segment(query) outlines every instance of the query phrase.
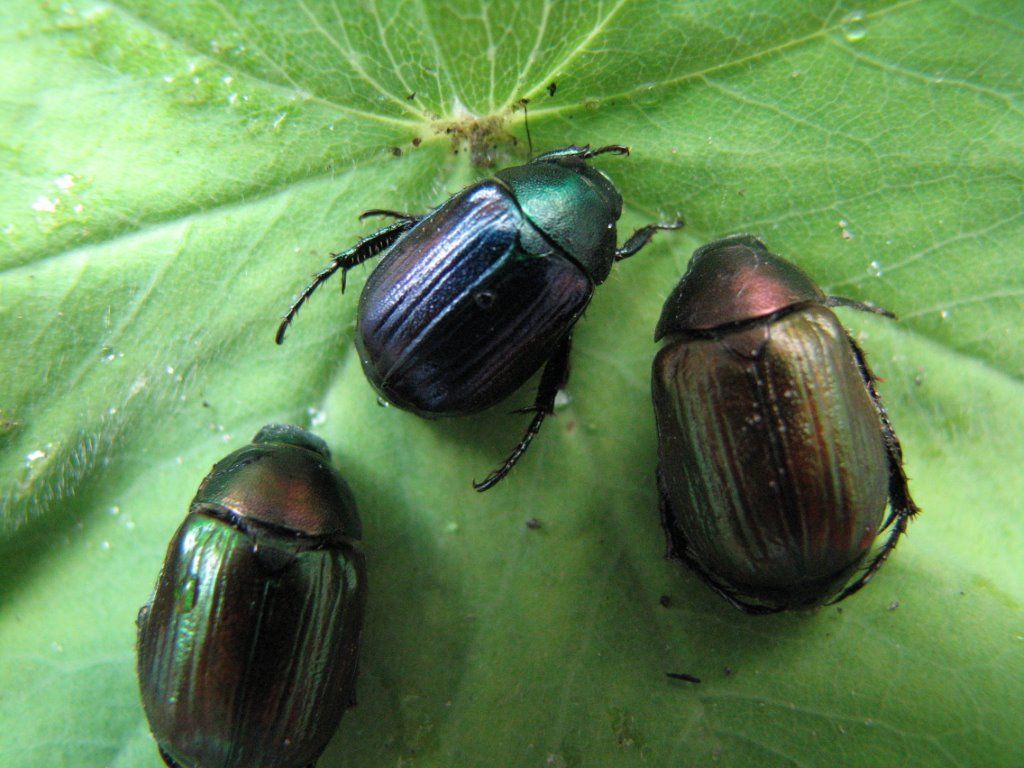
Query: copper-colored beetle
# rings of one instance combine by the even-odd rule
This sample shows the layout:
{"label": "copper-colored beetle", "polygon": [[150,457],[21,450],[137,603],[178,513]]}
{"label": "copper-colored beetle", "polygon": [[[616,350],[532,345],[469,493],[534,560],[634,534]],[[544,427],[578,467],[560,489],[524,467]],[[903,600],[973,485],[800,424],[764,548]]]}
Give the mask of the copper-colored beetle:
{"label": "copper-colored beetle", "polygon": [[[684,562],[734,605],[750,613],[767,613],[837,602],[860,590],[885,561],[918,509],[909,495],[901,451],[862,351],[830,309],[838,305],[892,316],[875,306],[826,295],[804,272],[769,251],[758,238],[742,234],[709,244],[695,251],[688,270],[666,302],[656,332],[656,340],[665,340],[653,364],[653,398],[659,438],[659,482],[669,555]],[[880,532],[892,528],[885,542],[859,575],[855,574]]]}
{"label": "copper-colored beetle", "polygon": [[269,424],[247,445],[218,462],[200,486],[186,518],[172,540],[154,594],[138,617],[138,675],[145,712],[165,763],[173,768],[248,768],[256,766],[311,767],[329,742],[345,709],[354,702],[357,653],[365,600],[365,564],[358,544],[362,528],[350,490],[330,462],[330,453],[321,439],[296,427]]}

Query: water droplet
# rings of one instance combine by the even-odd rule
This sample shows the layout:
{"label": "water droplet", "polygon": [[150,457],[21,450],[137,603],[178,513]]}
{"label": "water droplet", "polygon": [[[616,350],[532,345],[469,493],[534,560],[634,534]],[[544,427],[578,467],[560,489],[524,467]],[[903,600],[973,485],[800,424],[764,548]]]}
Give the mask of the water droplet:
{"label": "water droplet", "polygon": [[30,466],[34,462],[46,457],[46,452],[40,449],[36,449],[38,450],[33,451],[26,455],[25,459],[26,463],[26,466]]}
{"label": "water droplet", "polygon": [[228,101],[229,106],[233,106],[237,103],[238,99],[238,94],[233,92],[234,93],[229,94],[227,98],[227,103]]}
{"label": "water droplet", "polygon": [[38,212],[51,213],[55,213],[59,204],[59,198],[50,198],[44,195],[41,195],[32,203],[31,208]]}
{"label": "water droplet", "polygon": [[167,366],[165,369],[166,374],[170,375],[174,375],[175,369],[171,366]]}
{"label": "water droplet", "polygon": [[108,508],[108,513],[113,516],[119,515],[121,511],[119,506],[115,505]]}
{"label": "water droplet", "polygon": [[135,379],[129,391],[129,397],[132,397],[138,394],[146,385],[148,380],[144,375],[141,375]]}
{"label": "water droplet", "polygon": [[950,317],[950,313],[949,310],[944,309],[940,311],[940,317],[942,320],[946,320]]}
{"label": "water droplet", "polygon": [[841,28],[845,39],[849,42],[858,42],[866,37],[865,14],[863,10],[854,10],[844,16],[841,22]]}
{"label": "water droplet", "polygon": [[445,530],[449,533],[454,533],[458,532],[459,528],[459,524],[456,522],[450,522],[446,525]]}
{"label": "water droplet", "polygon": [[72,188],[75,182],[74,177],[70,174],[64,174],[54,179],[54,183],[60,190],[66,191]]}
{"label": "water droplet", "polygon": [[315,428],[323,424],[326,420],[326,413],[314,407],[310,407],[306,409],[310,420],[310,426]]}
{"label": "water droplet", "polygon": [[233,81],[233,77],[230,75],[225,75],[222,79],[222,83],[226,85],[230,85]]}
{"label": "water droplet", "polygon": [[874,260],[869,263],[868,273],[876,277],[881,277],[883,273],[882,267],[879,261]]}
{"label": "water droplet", "polygon": [[572,401],[571,397],[565,390],[559,390],[556,394],[554,401],[554,406],[557,408],[563,407],[569,405]]}
{"label": "water droplet", "polygon": [[378,406],[384,408],[390,407],[390,403],[382,396],[377,396],[376,401]]}
{"label": "water droplet", "polygon": [[111,543],[107,540],[103,540],[100,544],[100,549],[104,551],[109,551],[111,547]]}

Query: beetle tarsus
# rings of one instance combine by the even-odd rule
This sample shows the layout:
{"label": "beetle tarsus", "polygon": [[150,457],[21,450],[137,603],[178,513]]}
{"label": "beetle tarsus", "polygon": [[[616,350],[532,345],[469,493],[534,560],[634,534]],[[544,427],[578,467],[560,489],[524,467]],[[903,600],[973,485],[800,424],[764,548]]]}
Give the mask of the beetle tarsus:
{"label": "beetle tarsus", "polygon": [[623,145],[607,145],[592,150],[587,146],[582,156],[582,159],[589,159],[602,154],[613,154],[627,156],[630,154],[630,147]]}
{"label": "beetle tarsus", "polygon": [[897,316],[891,311],[870,302],[862,302],[844,297],[834,296],[828,296],[823,303],[829,307],[843,307],[865,312],[876,314],[892,319],[897,319]]}
{"label": "beetle tarsus", "polygon": [[279,325],[275,338],[277,344],[282,344],[288,327],[302,306],[321,285],[340,269],[343,270],[342,285],[344,291],[346,271],[376,256],[389,247],[406,231],[416,223],[416,219],[401,219],[360,240],[354,247],[332,256],[332,263],[315,275],[312,282],[308,285],[293,303]]}
{"label": "beetle tarsus", "polygon": [[479,493],[489,490],[507,475],[526,451],[539,430],[545,418],[554,413],[554,404],[558,391],[565,386],[569,375],[572,334],[568,333],[545,366],[533,406],[522,410],[535,413],[522,439],[500,468],[493,471],[480,483],[474,482],[473,486]]}
{"label": "beetle tarsus", "polygon": [[620,261],[632,256],[647,245],[655,233],[660,230],[674,230],[684,227],[684,221],[680,219],[674,222],[649,224],[635,231],[627,240],[624,245],[616,250],[614,257],[615,261]]}
{"label": "beetle tarsus", "polygon": [[362,221],[372,217],[389,217],[414,223],[418,222],[421,216],[414,215],[389,209],[370,209],[362,212],[358,218]]}
{"label": "beetle tarsus", "polygon": [[622,145],[609,145],[593,149],[588,145],[581,146],[571,146],[543,153],[532,160],[531,163],[538,162],[544,162],[556,159],[574,159],[582,161],[588,160],[598,155],[605,154],[629,155],[630,151],[629,147]]}

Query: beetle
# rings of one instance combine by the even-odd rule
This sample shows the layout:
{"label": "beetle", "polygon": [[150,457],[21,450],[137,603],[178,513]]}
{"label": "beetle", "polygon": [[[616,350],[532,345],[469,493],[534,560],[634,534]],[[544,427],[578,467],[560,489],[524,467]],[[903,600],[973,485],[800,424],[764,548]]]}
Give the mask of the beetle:
{"label": "beetle", "polygon": [[[749,613],[767,613],[836,603],[860,590],[885,562],[918,509],[909,493],[900,446],[861,348],[841,324],[831,308],[846,307],[893,317],[886,309],[848,299],[828,296],[800,269],[774,254],[755,236],[737,235],[705,245],[694,253],[687,271],[665,303],[654,337],[663,343],[652,365],[652,394],[657,426],[659,458],[658,482],[669,557],[682,561],[729,601]],[[851,580],[880,533],[891,528],[887,538],[860,576]]]}
{"label": "beetle", "polygon": [[396,220],[337,255],[296,299],[280,323],[275,340],[279,345],[299,309],[319,286],[341,269],[343,291],[347,271],[380,254],[385,254],[363,287],[357,313],[356,344],[366,377],[385,400],[428,419],[481,412],[506,398],[543,366],[534,404],[526,410],[535,413],[522,438],[502,465],[473,487],[486,491],[508,474],[554,409],[555,394],[567,383],[573,329],[597,287],[608,277],[613,263],[633,255],[648,243],[657,230],[679,228],[682,221],[640,227],[621,247],[616,248],[616,223],[622,211],[622,197],[607,176],[586,162],[602,154],[628,155],[628,147],[613,145],[596,148],[571,146],[541,154],[524,165],[507,168],[467,188],[423,216],[382,209],[367,210],[361,216],[389,216]]}
{"label": "beetle", "polygon": [[358,645],[365,603],[365,563],[359,545],[362,527],[350,489],[333,466],[325,442],[294,425],[270,424],[259,431],[251,443],[220,460],[199,486],[185,519],[171,541],[154,593],[138,615],[138,678],[145,712],[164,763],[172,768],[246,768],[257,765],[284,768],[310,768],[327,745],[345,709],[354,703]]}

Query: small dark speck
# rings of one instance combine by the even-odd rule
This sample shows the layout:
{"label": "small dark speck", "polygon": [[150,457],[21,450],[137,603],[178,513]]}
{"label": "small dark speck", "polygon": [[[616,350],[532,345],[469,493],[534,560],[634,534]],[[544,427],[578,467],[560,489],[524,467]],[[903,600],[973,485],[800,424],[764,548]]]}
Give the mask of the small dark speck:
{"label": "small dark speck", "polygon": [[418,147],[422,143],[422,139],[418,136],[413,138],[411,142],[414,147]]}
{"label": "small dark speck", "polygon": [[666,594],[662,594],[659,599],[659,603],[662,607],[667,608],[671,605],[671,597]]}
{"label": "small dark speck", "polygon": [[961,596],[965,596],[965,591],[960,591],[959,594]]}
{"label": "small dark speck", "polygon": [[546,87],[550,97],[552,97],[555,95],[557,88],[557,83],[553,81]]}
{"label": "small dark speck", "polygon": [[740,197],[744,197],[745,195],[745,189],[741,189],[737,191],[737,193]]}
{"label": "small dark speck", "polygon": [[202,406],[206,408],[210,408],[211,406],[209,402],[205,400],[202,401]]}
{"label": "small dark speck", "polygon": [[416,96],[416,92],[410,92],[406,97],[406,99],[410,101],[414,100]]}
{"label": "small dark speck", "polygon": [[540,520],[534,517],[532,517],[527,520],[525,524],[528,529],[533,530],[537,530],[541,528],[542,524]]}
{"label": "small dark speck", "polygon": [[888,605],[888,609],[890,612],[898,609],[900,604],[899,603],[899,602],[894,600]]}
{"label": "small dark speck", "polygon": [[837,614],[842,614],[843,612],[843,611],[842,607],[838,607],[836,608]]}
{"label": "small dark speck", "polygon": [[396,157],[401,157],[403,153],[402,149],[398,146],[394,146],[390,148],[391,154]]}
{"label": "small dark speck", "polygon": [[572,420],[566,421],[565,430],[566,434],[571,434],[575,431],[576,427],[576,421]]}
{"label": "small dark speck", "polygon": [[666,673],[666,676],[671,679],[678,680],[695,684],[699,684],[701,681],[699,677],[686,673]]}
{"label": "small dark speck", "polygon": [[730,667],[727,666],[723,668],[723,671],[725,675],[726,676],[731,676],[734,674],[734,670]]}

